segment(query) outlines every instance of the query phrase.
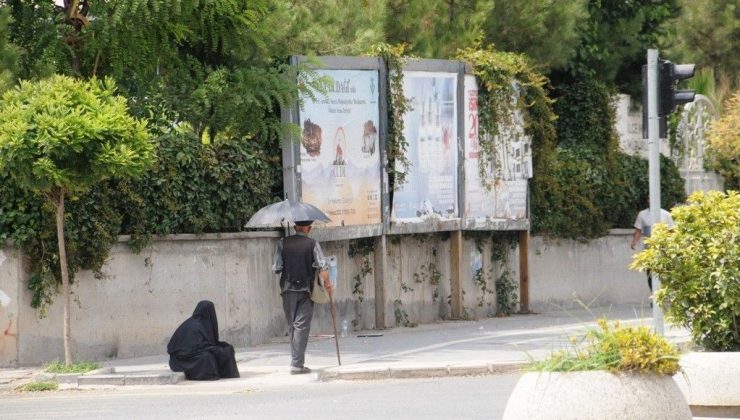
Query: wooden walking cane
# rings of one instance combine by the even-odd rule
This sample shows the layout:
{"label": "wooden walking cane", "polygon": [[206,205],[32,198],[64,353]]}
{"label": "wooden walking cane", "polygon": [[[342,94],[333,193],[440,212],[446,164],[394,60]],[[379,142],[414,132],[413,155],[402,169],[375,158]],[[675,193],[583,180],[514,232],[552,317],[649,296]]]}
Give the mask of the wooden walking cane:
{"label": "wooden walking cane", "polygon": [[330,292],[329,297],[330,309],[331,313],[334,332],[336,349],[338,364],[340,367],[341,365],[340,353],[339,346],[339,338],[337,333],[336,322],[336,316],[335,307],[333,303],[333,298]]}

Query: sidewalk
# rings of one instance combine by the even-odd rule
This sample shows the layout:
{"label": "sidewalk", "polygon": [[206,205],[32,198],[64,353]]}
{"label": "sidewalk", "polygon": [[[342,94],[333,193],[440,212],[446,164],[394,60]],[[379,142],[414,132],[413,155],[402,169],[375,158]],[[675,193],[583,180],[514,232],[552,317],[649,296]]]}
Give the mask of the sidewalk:
{"label": "sidewalk", "polygon": [[[333,336],[312,336],[307,350],[306,363],[314,371],[308,375],[292,376],[288,374],[290,351],[287,338],[275,339],[273,343],[237,350],[237,360],[241,378],[214,382],[224,386],[279,386],[304,381],[343,379],[347,380],[490,374],[512,372],[522,368],[530,358],[542,358],[552,351],[569,347],[569,337],[581,334],[587,329],[594,327],[596,318],[603,316],[632,325],[652,325],[650,309],[628,304],[605,308],[555,310],[551,312],[471,321],[449,321],[415,327],[353,332],[340,340],[342,367],[338,366]],[[102,362],[103,369],[80,376],[54,378],[67,387],[142,385],[173,385],[177,387],[195,384],[197,381],[185,381],[181,373],[172,373],[167,366],[168,356],[164,355],[131,359],[120,359]],[[23,381],[45,378],[38,367],[15,369],[0,369],[0,390],[10,390]],[[687,331],[666,326],[666,338],[680,345],[691,340]]]}

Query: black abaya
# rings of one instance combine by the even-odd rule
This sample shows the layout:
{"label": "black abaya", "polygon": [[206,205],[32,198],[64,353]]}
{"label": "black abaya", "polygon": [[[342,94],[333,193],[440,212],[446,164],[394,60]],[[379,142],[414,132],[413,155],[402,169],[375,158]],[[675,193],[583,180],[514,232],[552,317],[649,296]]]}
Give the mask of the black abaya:
{"label": "black abaya", "polygon": [[170,356],[169,365],[172,370],[178,372],[184,372],[187,379],[194,380],[214,380],[222,378],[236,378],[240,376],[236,364],[234,348],[228,343],[219,341],[218,324],[214,304],[209,301],[202,301],[197,304],[192,316],[179,326],[168,343],[167,350]]}

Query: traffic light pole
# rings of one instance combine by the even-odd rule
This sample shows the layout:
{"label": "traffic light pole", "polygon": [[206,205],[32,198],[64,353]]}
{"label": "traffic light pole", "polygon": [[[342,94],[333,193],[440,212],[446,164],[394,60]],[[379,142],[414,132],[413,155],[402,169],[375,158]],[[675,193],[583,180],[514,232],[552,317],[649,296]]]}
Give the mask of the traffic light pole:
{"label": "traffic light pole", "polygon": [[[653,225],[661,221],[660,160],[659,120],[658,111],[658,97],[659,85],[658,76],[659,72],[658,65],[658,49],[649,49],[647,54],[648,120],[648,141],[649,163],[649,192],[650,212]],[[653,294],[653,303],[652,307],[655,333],[664,335],[663,312]],[[654,292],[660,289],[660,281],[657,275],[652,273],[652,286]]]}

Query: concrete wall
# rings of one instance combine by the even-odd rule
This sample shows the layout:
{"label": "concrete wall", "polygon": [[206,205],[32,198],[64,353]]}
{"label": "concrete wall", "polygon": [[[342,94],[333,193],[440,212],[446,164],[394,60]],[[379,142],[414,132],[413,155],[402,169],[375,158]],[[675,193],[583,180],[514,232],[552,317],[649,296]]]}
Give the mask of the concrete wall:
{"label": "concrete wall", "polygon": [[[642,157],[648,159],[648,148],[647,141],[643,139],[642,132],[642,109],[639,103],[634,103],[631,99],[629,95],[619,94],[615,102],[616,120],[616,128],[620,142],[620,149],[628,154]],[[660,153],[666,156],[670,156],[670,146],[667,139],[660,139]]]}
{"label": "concrete wall", "polygon": [[[265,232],[215,235],[178,235],[158,240],[139,254],[133,254],[124,243],[115,244],[104,270],[106,278],[98,280],[89,272],[80,272],[73,287],[72,330],[74,355],[79,360],[96,360],[163,354],[173,330],[189,316],[198,300],[209,299],[216,305],[222,339],[240,348],[261,343],[287,333],[276,278],[269,270],[277,233]],[[618,232],[587,244],[569,241],[553,242],[533,237],[530,242],[530,307],[534,311],[579,305],[572,296],[602,304],[646,301],[648,293],[644,275],[626,269],[630,259],[629,231]],[[387,241],[387,276],[384,280],[386,326],[435,322],[450,317],[451,263],[451,242],[448,234],[392,236]],[[30,294],[26,289],[27,275],[21,254],[11,248],[3,248],[0,257],[0,289],[12,299],[7,307],[0,307],[0,326],[4,332],[0,339],[0,366],[34,365],[63,357],[61,299],[54,303],[43,319],[30,305]],[[326,255],[336,255],[338,259],[338,279],[335,296],[338,320],[347,319],[354,329],[375,328],[375,259],[372,253],[366,257],[372,272],[362,275],[363,256],[348,257],[349,241],[322,243]],[[473,239],[463,239],[462,278],[464,314],[469,318],[493,316],[496,312],[494,279],[506,268],[491,260],[491,243],[485,243],[479,252]],[[317,305],[311,333],[328,335],[333,329],[328,305]],[[509,251],[509,273],[518,284],[518,249]],[[475,282],[474,275],[478,267],[484,275],[481,282]]]}
{"label": "concrete wall", "polygon": [[541,311],[578,306],[580,301],[591,306],[618,303],[643,303],[648,307],[649,291],[645,274],[627,269],[634,253],[630,248],[632,229],[615,229],[607,236],[585,243],[574,241],[561,241],[548,240],[538,237],[531,238],[529,251],[530,263],[530,310]]}
{"label": "concrete wall", "polygon": [[18,364],[18,317],[20,306],[19,297],[26,283],[25,269],[23,263],[23,259],[18,251],[9,247],[4,248],[0,247],[0,366],[12,366]]}
{"label": "concrete wall", "polygon": [[678,170],[685,181],[685,189],[687,196],[697,191],[724,191],[724,180],[722,176],[713,172],[685,170]]}
{"label": "concrete wall", "polygon": [[[633,103],[629,95],[619,94],[615,103],[616,117],[615,125],[620,141],[620,149],[628,154],[648,159],[648,148],[647,141],[642,138],[642,109],[640,105]],[[701,159],[692,170],[687,163],[678,163],[680,173],[685,182],[685,188],[687,195],[697,191],[723,190],[724,181],[721,176],[713,172],[705,172]],[[660,152],[665,156],[671,156],[670,146],[667,139],[660,139]]]}
{"label": "concrete wall", "polygon": [[[216,305],[222,338],[238,347],[259,343],[284,332],[277,286],[270,272],[272,253],[276,234],[223,235],[223,240],[211,234],[204,239],[182,234],[175,240],[159,240],[136,256],[124,243],[113,246],[110,258],[103,270],[107,277],[98,281],[90,272],[80,272],[72,289],[74,293],[71,314],[74,353],[78,359],[122,358],[164,353],[169,338],[176,327],[191,314],[197,302],[203,299],[212,300]],[[60,298],[48,309],[47,317],[41,318],[30,305],[30,294],[24,291],[21,296],[18,344],[19,364],[34,364],[62,357],[62,306]]]}

